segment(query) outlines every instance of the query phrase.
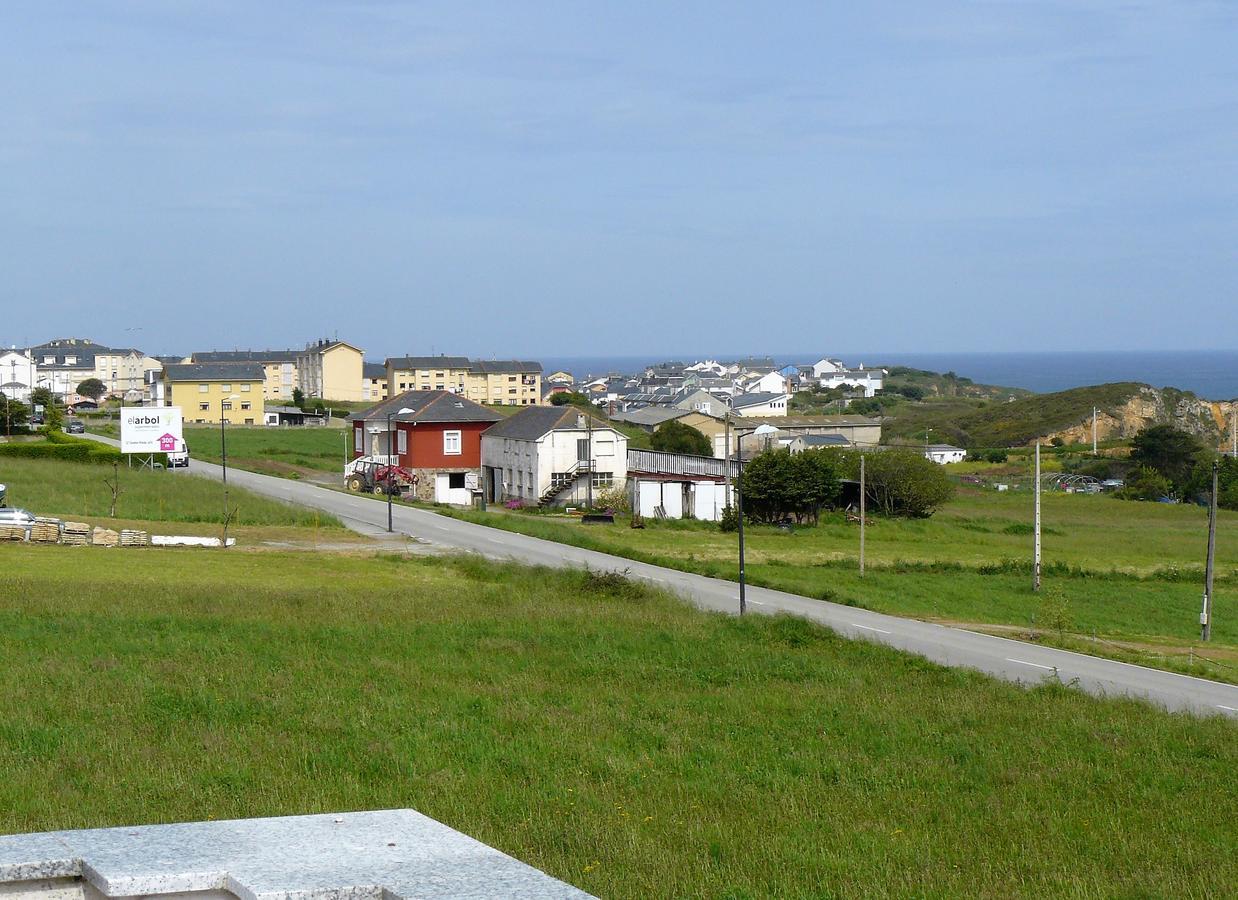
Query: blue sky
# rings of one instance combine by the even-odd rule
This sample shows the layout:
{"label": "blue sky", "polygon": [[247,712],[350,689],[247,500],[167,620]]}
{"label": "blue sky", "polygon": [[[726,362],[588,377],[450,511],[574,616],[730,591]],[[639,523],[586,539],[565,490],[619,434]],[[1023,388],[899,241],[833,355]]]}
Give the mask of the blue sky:
{"label": "blue sky", "polygon": [[71,333],[163,352],[291,344],[338,333],[377,357],[414,351],[506,356],[772,352],[860,347],[923,351],[1233,347],[1238,330],[1238,9],[1233,3],[759,3],[161,2],[37,2],[0,4],[0,343],[22,343]]}

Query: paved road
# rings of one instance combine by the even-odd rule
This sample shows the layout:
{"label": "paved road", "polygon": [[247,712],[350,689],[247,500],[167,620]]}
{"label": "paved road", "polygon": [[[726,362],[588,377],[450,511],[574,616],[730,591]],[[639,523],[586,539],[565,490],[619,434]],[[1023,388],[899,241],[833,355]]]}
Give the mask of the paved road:
{"label": "paved road", "polygon": [[[1097,695],[1123,695],[1144,698],[1172,710],[1187,710],[1238,717],[1238,686],[1220,683],[910,619],[876,613],[765,588],[749,587],[747,595],[754,613],[789,613],[819,622],[848,637],[871,640],[912,652],[944,665],[972,668],[1003,679],[1028,684],[1055,677]],[[549,566],[587,566],[607,570],[628,570],[631,576],[665,587],[704,609],[734,613],[738,610],[737,584],[448,518],[425,510],[395,506],[394,530],[445,548],[474,551],[490,557]],[[267,496],[329,512],[356,531],[375,536],[386,535],[387,506],[378,498],[350,494],[294,481],[229,468],[228,482]],[[191,472],[202,476],[220,479],[221,467],[195,460]]]}

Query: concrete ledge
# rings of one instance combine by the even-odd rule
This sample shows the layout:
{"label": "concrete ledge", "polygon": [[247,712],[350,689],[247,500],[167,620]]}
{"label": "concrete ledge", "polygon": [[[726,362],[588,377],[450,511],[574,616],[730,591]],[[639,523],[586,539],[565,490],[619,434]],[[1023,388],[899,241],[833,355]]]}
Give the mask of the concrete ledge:
{"label": "concrete ledge", "polygon": [[385,900],[389,898],[585,898],[589,895],[415,811],[406,809],[384,811],[114,828],[0,836],[0,895],[32,900],[192,896],[197,900],[237,897],[243,900]]}

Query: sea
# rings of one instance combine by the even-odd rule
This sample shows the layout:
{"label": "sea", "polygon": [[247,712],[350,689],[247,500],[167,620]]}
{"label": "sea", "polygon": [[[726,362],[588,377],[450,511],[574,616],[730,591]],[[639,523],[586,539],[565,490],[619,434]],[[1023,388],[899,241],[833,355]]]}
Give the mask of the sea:
{"label": "sea", "polygon": [[[1082,386],[1123,381],[1143,382],[1156,387],[1172,387],[1191,391],[1209,401],[1238,399],[1238,350],[1176,351],[1101,351],[977,353],[834,351],[823,353],[753,353],[760,356],[771,356],[779,365],[808,364],[827,355],[854,366],[907,366],[938,372],[951,371],[980,383],[1027,389],[1040,394]],[[719,356],[694,353],[673,355],[570,357],[542,358],[545,373],[567,370],[579,379],[611,373],[629,374],[641,371],[647,366],[666,361],[690,362]]]}

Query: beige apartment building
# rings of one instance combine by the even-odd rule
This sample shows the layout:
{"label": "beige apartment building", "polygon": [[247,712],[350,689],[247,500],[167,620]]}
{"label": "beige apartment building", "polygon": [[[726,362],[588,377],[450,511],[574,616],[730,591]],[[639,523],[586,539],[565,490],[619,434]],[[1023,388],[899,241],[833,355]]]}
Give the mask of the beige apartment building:
{"label": "beige apartment building", "polygon": [[407,390],[445,390],[460,394],[475,402],[524,406],[538,405],[540,401],[542,366],[538,362],[511,360],[470,360],[464,357],[432,356],[389,358],[386,363],[388,397]]}
{"label": "beige apartment building", "polygon": [[297,369],[298,351],[290,350],[245,350],[241,351],[220,351],[196,352],[184,362],[189,364],[210,365],[249,363],[262,367],[262,392],[266,400],[290,401],[294,390],[301,387]]}
{"label": "beige apartment building", "polygon": [[319,398],[330,401],[362,402],[369,399],[364,392],[363,380],[364,354],[362,350],[346,342],[320,340],[309,345],[296,359],[297,376],[301,390],[307,398]]}

